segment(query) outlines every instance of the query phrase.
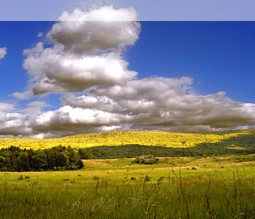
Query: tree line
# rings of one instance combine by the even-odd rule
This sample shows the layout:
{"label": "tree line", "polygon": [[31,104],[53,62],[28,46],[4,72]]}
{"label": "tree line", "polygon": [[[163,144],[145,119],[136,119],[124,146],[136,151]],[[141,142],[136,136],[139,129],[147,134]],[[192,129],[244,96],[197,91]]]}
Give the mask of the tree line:
{"label": "tree line", "polygon": [[18,147],[14,146],[10,146],[9,148],[4,148],[0,150],[0,171],[31,171],[54,170],[70,170],[81,169],[84,165],[78,153],[73,149],[69,146],[67,147],[61,146],[57,146],[52,148],[35,150],[31,149],[22,149]]}

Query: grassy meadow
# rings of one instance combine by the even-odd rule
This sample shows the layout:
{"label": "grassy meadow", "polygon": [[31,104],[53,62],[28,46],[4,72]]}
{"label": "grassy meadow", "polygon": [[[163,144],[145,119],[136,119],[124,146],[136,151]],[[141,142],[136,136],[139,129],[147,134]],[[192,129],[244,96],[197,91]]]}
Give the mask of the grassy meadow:
{"label": "grassy meadow", "polygon": [[141,165],[133,163],[131,159],[126,158],[120,159],[106,159],[84,160],[85,167],[81,170],[73,171],[23,172],[1,172],[0,195],[0,206],[1,218],[195,218],[255,218],[255,212],[255,155],[235,155],[213,158],[202,158],[184,157],[160,158],[159,163],[151,165]]}
{"label": "grassy meadow", "polygon": [[[54,139],[1,139],[0,147],[7,147],[13,145],[25,148],[45,148],[60,145],[69,145],[75,148],[87,150],[97,159],[89,159],[83,160],[84,168],[80,170],[64,171],[16,172],[0,172],[0,218],[48,218],[52,219],[65,218],[116,218],[123,219],[166,218],[173,219],[178,218],[191,219],[217,218],[221,219],[236,218],[255,218],[255,133],[251,131],[241,131],[229,133],[200,134],[184,133],[149,132],[130,132],[118,131],[98,134],[77,135]],[[139,164],[133,162],[136,155],[148,154],[149,153],[159,157],[159,162],[151,165]],[[116,159],[98,159],[99,157]]]}

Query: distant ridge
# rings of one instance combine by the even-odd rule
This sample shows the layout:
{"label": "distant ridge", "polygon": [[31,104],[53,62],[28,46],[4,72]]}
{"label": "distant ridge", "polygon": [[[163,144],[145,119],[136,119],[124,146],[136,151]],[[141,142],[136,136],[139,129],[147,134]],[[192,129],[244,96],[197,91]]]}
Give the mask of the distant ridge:
{"label": "distant ridge", "polygon": [[12,145],[24,148],[31,148],[36,149],[43,148],[47,148],[60,145],[65,146],[69,146],[77,148],[82,148],[98,146],[118,146],[134,144],[140,145],[151,146],[157,146],[185,148],[189,147],[193,147],[199,144],[204,143],[215,143],[233,138],[244,135],[255,135],[255,131],[247,130],[243,130],[239,131],[222,133],[178,133],[174,132],[152,131],[115,131],[99,133],[90,133],[73,135],[60,138],[42,139],[20,138],[0,138],[0,147],[8,147]]}

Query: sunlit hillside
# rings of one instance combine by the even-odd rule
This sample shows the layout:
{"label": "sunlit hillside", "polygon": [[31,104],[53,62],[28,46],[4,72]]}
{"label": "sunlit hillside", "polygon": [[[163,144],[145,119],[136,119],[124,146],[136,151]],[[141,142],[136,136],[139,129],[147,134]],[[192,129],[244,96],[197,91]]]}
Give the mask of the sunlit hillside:
{"label": "sunlit hillside", "polygon": [[[47,148],[60,145],[65,146],[71,146],[77,148],[82,148],[98,146],[119,146],[131,144],[134,144],[150,146],[181,147],[193,147],[199,144],[204,143],[215,143],[228,140],[237,137],[247,135],[255,135],[255,131],[242,131],[227,133],[175,133],[169,132],[147,131],[112,131],[114,132],[96,133],[82,134],[69,136],[61,138],[43,139],[17,138],[4,138],[0,139],[0,147],[18,146],[24,148],[31,148],[35,149],[42,148]],[[233,145],[238,147],[237,143],[233,139]]]}

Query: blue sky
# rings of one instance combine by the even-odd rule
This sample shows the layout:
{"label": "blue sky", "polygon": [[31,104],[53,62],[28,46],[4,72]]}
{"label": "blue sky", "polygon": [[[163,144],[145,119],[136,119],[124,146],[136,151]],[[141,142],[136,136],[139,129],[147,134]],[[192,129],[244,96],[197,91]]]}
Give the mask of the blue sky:
{"label": "blue sky", "polygon": [[[8,51],[6,57],[2,60],[0,65],[1,71],[1,81],[5,81],[4,82],[0,89],[1,95],[1,99],[6,99],[9,94],[25,88],[27,84],[27,75],[22,66],[24,59],[23,50],[29,48],[34,47],[38,40],[37,34],[44,31],[48,31],[52,25],[52,22],[0,22],[1,33],[0,42],[1,47],[7,47]],[[8,83],[9,80],[13,83]]]}
{"label": "blue sky", "polygon": [[255,78],[255,40],[255,22],[143,22],[141,35],[135,46],[130,49],[129,56],[129,60],[130,66],[139,72],[141,77],[150,75],[154,75],[172,77],[179,77],[184,75],[191,76],[195,81],[196,90],[200,93],[205,94],[214,93],[219,91],[223,91],[227,92],[227,96],[233,99],[244,102],[254,102],[255,87],[252,85]]}
{"label": "blue sky", "polygon": [[[136,11],[128,8],[120,9],[107,6],[89,11],[79,10],[62,15],[59,22],[35,21],[0,21],[0,85],[0,136],[54,137],[77,133],[126,129],[178,131],[221,131],[255,127],[255,105],[253,80],[255,80],[255,22],[200,22],[148,21],[136,22],[138,15]],[[116,20],[125,17],[131,22],[113,22],[109,25],[99,21],[92,23],[83,21],[75,26],[63,20],[95,17],[93,13],[99,11],[102,15],[111,13]]]}
{"label": "blue sky", "polygon": [[[130,69],[134,70],[139,72],[138,78],[148,77],[152,75],[171,77],[189,76],[194,78],[196,91],[203,94],[215,93],[219,91],[223,91],[227,92],[227,96],[238,101],[247,102],[255,102],[254,98],[255,88],[252,83],[255,79],[255,22],[141,22],[141,34],[139,39],[134,46],[129,47],[125,55],[129,62]],[[37,35],[39,32],[46,33],[49,31],[54,22],[0,22],[1,35],[0,40],[0,46],[8,48],[8,55],[2,60],[0,65],[1,73],[0,77],[3,82],[0,88],[0,96],[1,100],[9,100],[8,94],[26,89],[28,76],[24,68],[22,67],[24,60],[23,50],[34,47],[38,41]]]}

